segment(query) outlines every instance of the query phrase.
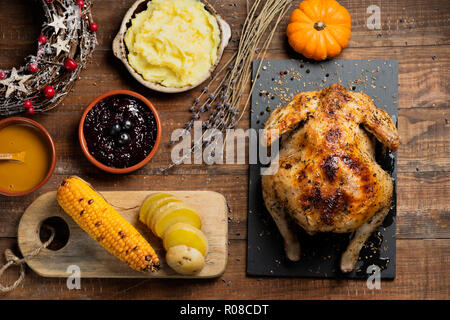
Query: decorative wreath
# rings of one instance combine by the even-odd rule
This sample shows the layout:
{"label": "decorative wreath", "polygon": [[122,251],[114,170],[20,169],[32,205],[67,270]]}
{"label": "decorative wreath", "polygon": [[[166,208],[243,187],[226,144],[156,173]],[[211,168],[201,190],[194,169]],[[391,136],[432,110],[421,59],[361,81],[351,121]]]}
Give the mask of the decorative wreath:
{"label": "decorative wreath", "polygon": [[37,54],[26,57],[24,66],[10,70],[0,70],[0,116],[5,116],[26,111],[30,114],[47,111],[57,106],[68,93],[91,55],[97,42],[95,33],[99,27],[94,23],[91,13],[92,1],[76,0],[38,0],[42,5],[45,17],[40,37],[37,39],[38,45]]}

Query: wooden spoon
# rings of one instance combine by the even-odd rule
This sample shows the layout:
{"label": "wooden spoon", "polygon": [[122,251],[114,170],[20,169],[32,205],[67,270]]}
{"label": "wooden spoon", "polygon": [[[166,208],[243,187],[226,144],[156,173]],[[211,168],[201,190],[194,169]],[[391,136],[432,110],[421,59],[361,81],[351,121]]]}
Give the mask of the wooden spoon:
{"label": "wooden spoon", "polygon": [[24,162],[26,153],[25,151],[21,151],[23,152],[13,153],[0,153],[0,161],[3,160],[7,160],[11,161],[11,160],[15,161]]}

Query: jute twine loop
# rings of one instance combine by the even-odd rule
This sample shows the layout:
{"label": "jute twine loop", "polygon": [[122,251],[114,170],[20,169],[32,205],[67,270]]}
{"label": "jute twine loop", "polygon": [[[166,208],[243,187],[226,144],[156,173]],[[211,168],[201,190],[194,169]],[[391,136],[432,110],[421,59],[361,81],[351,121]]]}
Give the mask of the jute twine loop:
{"label": "jute twine loop", "polygon": [[38,255],[42,249],[47,248],[54,239],[55,235],[55,231],[53,227],[45,225],[42,226],[46,228],[51,232],[49,239],[39,247],[31,252],[31,253],[25,256],[21,259],[15,255],[13,253],[10,249],[6,249],[4,254],[7,262],[0,269],[0,279],[5,271],[10,267],[14,265],[20,266],[20,273],[19,277],[12,285],[8,286],[3,286],[0,282],[0,292],[4,293],[12,291],[18,287],[25,277],[25,261]]}

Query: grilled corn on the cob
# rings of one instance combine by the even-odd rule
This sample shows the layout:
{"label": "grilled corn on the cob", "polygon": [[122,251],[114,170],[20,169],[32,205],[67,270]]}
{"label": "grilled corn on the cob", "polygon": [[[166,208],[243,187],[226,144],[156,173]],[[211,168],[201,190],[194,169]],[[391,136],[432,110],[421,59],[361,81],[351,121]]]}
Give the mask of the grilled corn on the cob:
{"label": "grilled corn on the cob", "polygon": [[107,203],[105,199],[101,196],[83,180],[77,177],[70,177],[62,182],[57,192],[57,200],[60,205],[75,221],[79,226],[111,253],[128,264],[134,269],[138,271],[156,271],[159,266],[159,260],[153,248],[132,225]]}

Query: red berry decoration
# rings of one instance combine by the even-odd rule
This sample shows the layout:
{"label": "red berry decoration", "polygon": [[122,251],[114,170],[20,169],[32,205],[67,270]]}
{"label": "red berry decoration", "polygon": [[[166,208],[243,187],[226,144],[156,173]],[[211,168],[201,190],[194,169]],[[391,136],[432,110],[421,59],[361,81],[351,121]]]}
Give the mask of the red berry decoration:
{"label": "red berry decoration", "polygon": [[[97,30],[98,26],[92,23],[98,21],[92,15],[92,0],[37,0],[38,5],[43,10],[36,10],[30,14],[38,17],[42,26],[31,38],[35,46],[35,52],[25,58],[25,62],[18,66],[6,69],[0,65],[0,119],[20,113],[27,117],[27,111],[38,115],[54,108],[59,105],[75,82],[79,79],[78,74],[92,55],[93,50],[97,45],[97,33],[90,30]],[[15,2],[10,0],[7,3]],[[2,52],[0,47],[0,57]]]}
{"label": "red berry decoration", "polygon": [[89,27],[92,32],[96,32],[98,29],[98,25],[95,23],[90,23]]}
{"label": "red berry decoration", "polygon": [[69,71],[73,71],[77,68],[77,64],[73,59],[67,58],[64,63],[64,67]]}
{"label": "red berry decoration", "polygon": [[28,67],[28,71],[32,73],[36,73],[38,70],[38,68],[36,64],[30,64]]}
{"label": "red berry decoration", "polygon": [[31,101],[30,100],[26,100],[24,103],[24,107],[27,109],[29,109],[33,107],[33,105]]}
{"label": "red berry decoration", "polygon": [[47,39],[45,35],[40,35],[38,39],[38,43],[41,44],[45,44],[47,41]]}
{"label": "red berry decoration", "polygon": [[55,91],[53,87],[51,86],[46,86],[44,89],[44,94],[47,99],[50,99],[54,97],[55,95]]}
{"label": "red berry decoration", "polygon": [[32,107],[27,109],[27,113],[30,115],[33,115],[35,113],[35,109]]}

